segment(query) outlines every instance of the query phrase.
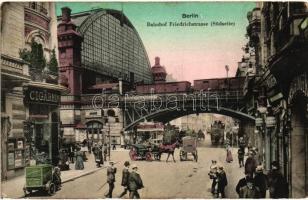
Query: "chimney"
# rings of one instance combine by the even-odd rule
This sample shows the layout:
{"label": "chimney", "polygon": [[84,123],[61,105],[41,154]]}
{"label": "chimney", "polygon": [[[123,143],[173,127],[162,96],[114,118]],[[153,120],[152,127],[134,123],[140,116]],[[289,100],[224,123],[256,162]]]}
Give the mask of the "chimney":
{"label": "chimney", "polygon": [[63,7],[62,9],[61,7],[62,13],[62,21],[65,22],[69,22],[71,19],[71,9],[68,7]]}
{"label": "chimney", "polygon": [[159,57],[155,57],[155,64],[156,66],[160,65],[160,58]]}

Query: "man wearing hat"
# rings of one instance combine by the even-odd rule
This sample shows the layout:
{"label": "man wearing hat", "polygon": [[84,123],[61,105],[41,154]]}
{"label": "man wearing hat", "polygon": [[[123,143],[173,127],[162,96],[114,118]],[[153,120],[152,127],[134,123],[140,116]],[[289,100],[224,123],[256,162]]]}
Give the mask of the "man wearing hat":
{"label": "man wearing hat", "polygon": [[108,162],[110,163],[110,165],[107,169],[107,182],[109,185],[109,190],[108,194],[104,195],[108,198],[112,198],[112,193],[114,188],[115,176],[117,170],[114,166],[114,162],[112,161]]}
{"label": "man wearing hat", "polygon": [[267,177],[263,172],[263,167],[264,166],[261,165],[257,166],[255,176],[254,178],[255,186],[259,188],[260,192],[260,198],[265,198],[266,196],[266,191],[268,186],[267,186],[268,184]]}
{"label": "man wearing hat", "polygon": [[268,182],[269,186],[270,198],[288,198],[288,187],[286,179],[284,177],[280,171],[280,166],[278,162],[277,161],[273,161],[271,164],[271,169],[269,173],[268,174]]}
{"label": "man wearing hat", "polygon": [[255,186],[254,180],[251,178],[246,179],[247,182],[246,185],[240,188],[239,197],[240,198],[246,198],[253,199],[260,198],[260,193],[259,188]]}
{"label": "man wearing hat", "polygon": [[129,197],[131,199],[135,198],[139,199],[140,197],[138,190],[144,187],[143,184],[142,180],[139,174],[140,173],[137,173],[138,168],[136,164],[133,164],[132,167],[132,171],[129,176],[128,188],[130,192]]}
{"label": "man wearing hat", "polygon": [[120,198],[124,197],[123,196],[127,194],[128,188],[129,174],[130,176],[129,167],[130,165],[129,161],[125,161],[124,165],[124,169],[122,171],[122,180],[121,184],[124,188],[124,190],[119,197]]}
{"label": "man wearing hat", "polygon": [[246,173],[250,174],[251,179],[252,178],[255,172],[257,165],[257,163],[254,157],[254,153],[253,151],[249,151],[248,156],[248,158],[246,160],[244,168],[245,166],[245,175]]}
{"label": "man wearing hat", "polygon": [[228,183],[227,180],[226,174],[222,165],[218,165],[217,175],[218,189],[218,193],[217,197],[219,197],[219,194],[221,194],[221,198],[225,198],[225,192],[224,190]]}

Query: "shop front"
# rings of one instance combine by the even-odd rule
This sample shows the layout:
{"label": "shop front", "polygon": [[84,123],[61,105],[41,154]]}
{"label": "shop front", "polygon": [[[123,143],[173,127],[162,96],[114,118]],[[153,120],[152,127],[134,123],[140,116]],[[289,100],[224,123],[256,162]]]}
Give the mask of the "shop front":
{"label": "shop front", "polygon": [[25,97],[24,100],[25,105],[28,107],[28,118],[24,125],[25,141],[23,141],[25,144],[25,153],[24,155],[28,165],[32,165],[44,163],[49,163],[54,165],[58,165],[59,153],[60,131],[59,106],[62,86],[54,87],[55,86],[49,87],[50,84],[44,84],[45,87],[39,87],[36,85],[32,85],[30,84],[24,88]]}

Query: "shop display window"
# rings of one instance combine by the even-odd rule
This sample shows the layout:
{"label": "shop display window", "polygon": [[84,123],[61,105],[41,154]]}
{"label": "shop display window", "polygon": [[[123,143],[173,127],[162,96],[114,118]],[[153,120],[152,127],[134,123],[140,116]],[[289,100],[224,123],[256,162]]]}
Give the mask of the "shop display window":
{"label": "shop display window", "polygon": [[10,138],[8,139],[7,148],[8,153],[7,160],[7,165],[9,170],[15,169],[17,168],[21,168],[25,166],[25,155],[24,150],[25,152],[24,145],[24,138]]}

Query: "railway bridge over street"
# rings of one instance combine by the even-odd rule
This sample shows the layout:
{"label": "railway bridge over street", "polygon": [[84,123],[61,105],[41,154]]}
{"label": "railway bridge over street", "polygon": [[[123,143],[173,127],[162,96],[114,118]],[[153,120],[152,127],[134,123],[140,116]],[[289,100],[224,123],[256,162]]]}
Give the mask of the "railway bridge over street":
{"label": "railway bridge over street", "polygon": [[177,93],[157,94],[159,93],[141,94],[136,94],[128,93],[123,95],[115,94],[100,94],[83,96],[83,101],[90,105],[95,109],[105,109],[120,108],[123,115],[123,122],[124,132],[133,129],[139,122],[152,120],[166,123],[176,118],[191,114],[208,113],[213,113],[220,114],[232,117],[240,121],[240,134],[247,133],[247,131],[254,131],[253,126],[254,126],[255,118],[247,113],[246,112],[243,92],[239,90],[226,91],[228,90],[220,91],[216,91]]}

